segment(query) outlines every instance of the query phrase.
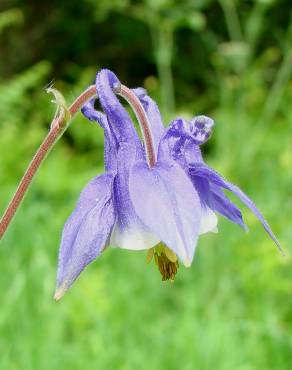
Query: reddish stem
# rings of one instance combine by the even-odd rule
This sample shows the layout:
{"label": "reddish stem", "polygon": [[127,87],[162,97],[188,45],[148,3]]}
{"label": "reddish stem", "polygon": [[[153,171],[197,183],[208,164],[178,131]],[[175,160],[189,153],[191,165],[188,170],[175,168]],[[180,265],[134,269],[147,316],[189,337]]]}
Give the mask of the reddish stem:
{"label": "reddish stem", "polygon": [[[51,126],[51,129],[43,141],[29,165],[19,184],[19,185],[4,214],[0,222],[0,240],[1,240],[10,223],[26,193],[38,169],[48,153],[52,148],[64,131],[64,125],[65,115],[62,114],[54,120]],[[73,118],[82,105],[91,97],[97,93],[94,85],[92,85],[79,96],[72,104],[69,108],[71,118]]]}
{"label": "reddish stem", "polygon": [[136,115],[143,135],[143,139],[145,144],[147,160],[148,160],[149,167],[153,167],[156,162],[156,155],[149,121],[145,111],[139,99],[130,89],[123,85],[122,85],[117,89],[117,93],[121,96],[130,104]]}

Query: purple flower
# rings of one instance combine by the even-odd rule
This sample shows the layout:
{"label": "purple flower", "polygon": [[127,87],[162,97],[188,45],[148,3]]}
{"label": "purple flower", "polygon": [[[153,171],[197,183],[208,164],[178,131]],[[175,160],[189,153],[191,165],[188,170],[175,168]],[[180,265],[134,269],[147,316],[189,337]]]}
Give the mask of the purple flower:
{"label": "purple flower", "polygon": [[205,142],[210,135],[210,131],[214,124],[213,120],[205,116],[196,116],[189,123],[182,119],[175,119],[166,130],[160,144],[160,150],[166,153],[167,156],[170,156],[185,170],[199,194],[203,211],[206,208],[218,213],[247,230],[242,217],[241,211],[228,199],[222,190],[228,190],[235,194],[255,215],[261,222],[264,228],[281,251],[280,244],[263,216],[251,199],[240,189],[235,185],[228,181],[204,163],[199,146]]}
{"label": "purple flower", "polygon": [[[144,149],[138,135],[128,114],[119,101],[113,91],[120,83],[116,76],[108,70],[103,70],[97,74],[96,82],[97,94],[104,113],[97,112],[94,108],[94,101],[89,101],[83,108],[83,114],[91,120],[96,121],[103,127],[105,134],[105,165],[106,173],[93,179],[82,192],[75,210],[69,218],[64,227],[59,255],[56,298],[60,298],[86,266],[93,260],[109,245],[128,249],[139,250],[152,248],[162,240],[187,264],[191,262],[199,231],[201,215],[200,201],[197,193],[190,180],[181,167],[171,159],[162,159],[158,156],[156,165],[152,169],[148,168]],[[153,122],[153,140],[157,143],[163,131],[162,123],[156,126]]]}
{"label": "purple flower", "polygon": [[174,120],[166,130],[163,126],[157,105],[142,88],[131,90],[139,99],[145,110],[151,130],[151,139],[154,145],[156,163],[153,167],[148,166],[146,151],[127,112],[119,101],[115,93],[121,85],[118,79],[111,71],[102,70],[97,74],[96,83],[97,95],[104,114],[94,109],[94,98],[86,103],[82,109],[83,114],[91,121],[95,121],[103,128],[105,136],[105,173],[94,178],[83,190],[76,207],[64,226],[59,256],[56,299],[60,298],[87,265],[97,257],[109,245],[126,249],[137,250],[150,249],[150,256],[155,254],[155,260],[164,279],[173,279],[178,267],[177,256],[187,266],[191,265],[199,234],[217,230],[217,219],[216,212],[245,228],[240,210],[227,198],[222,189],[230,190],[238,196],[256,215],[275,242],[279,244],[263,217],[249,198],[238,188],[225,180],[213,170],[204,164],[199,146],[209,138],[213,124],[210,118],[203,116],[196,117],[189,123],[181,119]]}
{"label": "purple flower", "polygon": [[[231,202],[225,194],[223,190],[228,190],[235,194],[255,215],[260,221],[262,225],[282,253],[283,253],[279,242],[261,213],[251,199],[238,187],[225,179],[215,171],[206,165],[203,160],[200,145],[204,144],[210,137],[214,123],[212,119],[204,115],[196,116],[188,122],[182,118],[178,118],[172,121],[168,127],[162,131],[160,128],[163,126],[160,114],[156,104],[146,94],[145,89],[134,89],[143,106],[153,127],[155,124],[155,132],[160,134],[156,140],[158,153],[159,157],[170,158],[180,165],[190,179],[200,198],[201,212],[202,215],[199,235],[200,234],[210,231],[216,232],[217,218],[214,212],[218,213],[233,222],[237,224],[247,231],[248,229],[243,220],[241,212],[237,206]],[[139,212],[139,216],[143,219]]]}

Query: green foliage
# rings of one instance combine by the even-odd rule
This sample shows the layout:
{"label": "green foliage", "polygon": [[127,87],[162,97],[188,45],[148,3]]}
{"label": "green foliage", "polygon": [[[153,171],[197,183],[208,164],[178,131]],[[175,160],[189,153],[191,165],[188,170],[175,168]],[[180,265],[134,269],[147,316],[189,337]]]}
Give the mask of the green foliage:
{"label": "green foliage", "polygon": [[13,25],[18,25],[23,23],[23,13],[18,9],[10,9],[6,11],[1,13],[0,14],[0,32],[4,30],[5,28],[10,26]]}
{"label": "green foliage", "polygon": [[44,61],[45,62],[40,62],[18,75],[14,76],[11,80],[0,83],[0,120],[4,123],[20,122],[23,118],[19,114],[23,113],[23,103],[30,111],[34,106],[33,95],[32,90],[40,86],[40,82],[44,81],[47,77],[51,67],[49,63]]}
{"label": "green foliage", "polygon": [[292,230],[290,224],[292,217],[292,136],[291,30],[288,0],[247,2],[242,0],[158,1],[97,1],[43,2],[18,0],[1,3],[0,24],[0,210],[4,209],[31,157],[47,131],[56,110],[44,88],[52,85],[63,93],[68,103],[94,80],[95,73],[102,65],[114,69],[128,86],[144,85],[163,106],[165,123],[178,114],[188,118],[199,113],[210,114],[216,121],[213,137],[203,149],[207,162],[247,192],[257,203],[278,236],[287,254],[285,258],[280,255],[251,213],[245,210],[244,215],[251,232],[246,234],[222,218],[219,225],[219,234],[203,236],[200,240],[194,263],[190,270],[181,266],[174,284],[162,283],[154,265],[145,265],[146,253],[108,249],[99,260],[92,264],[58,305],[52,300],[59,242],[63,223],[72,210],[82,187],[94,176],[102,171],[103,134],[101,129],[78,115],[66,133],[45,162],[0,248],[1,290],[0,329],[0,370],[105,369],[142,369],[288,370],[292,368],[291,254]]}

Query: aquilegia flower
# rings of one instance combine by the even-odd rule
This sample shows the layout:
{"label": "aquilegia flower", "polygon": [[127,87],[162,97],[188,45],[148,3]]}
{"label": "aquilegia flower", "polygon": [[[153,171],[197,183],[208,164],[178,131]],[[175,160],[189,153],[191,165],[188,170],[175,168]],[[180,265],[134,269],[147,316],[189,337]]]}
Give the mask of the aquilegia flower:
{"label": "aquilegia flower", "polygon": [[95,121],[103,128],[105,136],[105,173],[94,178],[83,190],[76,207],[64,226],[59,256],[56,299],[60,298],[87,265],[97,257],[109,245],[126,249],[139,250],[150,249],[149,258],[154,255],[163,279],[173,279],[177,271],[179,258],[187,267],[191,264],[199,234],[217,230],[217,212],[245,228],[240,210],[223,193],[222,188],[232,191],[253,211],[278,246],[279,244],[263,217],[251,200],[238,188],[225,180],[213,170],[204,164],[199,146],[205,142],[210,135],[213,123],[210,118],[203,116],[196,117],[189,123],[181,119],[176,119],[165,129],[157,106],[144,89],[134,89],[128,91],[138,98],[147,116],[150,133],[146,139],[152,143],[152,163],[149,159],[147,148],[143,146],[129,115],[119,101],[116,95],[122,87],[118,79],[111,71],[102,70],[97,74],[96,83],[97,96],[104,113],[97,111],[94,107],[95,98],[88,101],[81,110],[90,121]]}

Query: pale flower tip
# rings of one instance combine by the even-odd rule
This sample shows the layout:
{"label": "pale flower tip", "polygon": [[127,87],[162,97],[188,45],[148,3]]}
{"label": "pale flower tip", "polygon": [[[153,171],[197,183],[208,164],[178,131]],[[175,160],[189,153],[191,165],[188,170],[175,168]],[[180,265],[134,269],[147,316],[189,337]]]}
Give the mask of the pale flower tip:
{"label": "pale flower tip", "polygon": [[280,245],[277,245],[279,250],[283,257],[286,257],[286,254]]}
{"label": "pale flower tip", "polygon": [[216,234],[218,233],[218,227],[216,226],[211,230],[209,231]]}
{"label": "pale flower tip", "polygon": [[65,286],[64,284],[62,285],[56,290],[53,298],[57,301],[59,301],[63,296],[67,290],[66,284]]}
{"label": "pale flower tip", "polygon": [[184,262],[185,267],[189,268],[191,265],[191,260],[187,258]]}
{"label": "pale flower tip", "polygon": [[247,225],[243,224],[243,229],[247,234],[249,231],[249,229]]}

